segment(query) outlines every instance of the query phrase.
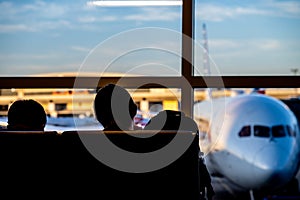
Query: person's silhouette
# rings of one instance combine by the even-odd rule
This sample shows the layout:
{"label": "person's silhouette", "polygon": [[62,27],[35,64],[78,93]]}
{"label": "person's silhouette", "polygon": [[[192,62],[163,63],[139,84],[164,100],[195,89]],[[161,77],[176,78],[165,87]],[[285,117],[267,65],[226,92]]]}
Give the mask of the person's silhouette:
{"label": "person's silhouette", "polygon": [[30,99],[28,100],[18,100],[14,102],[13,102],[8,111],[8,123],[7,128],[8,130],[17,131],[43,131],[47,121],[46,113],[42,105],[38,102],[34,100]]}
{"label": "person's silhouette", "polygon": [[[197,133],[199,132],[197,123],[191,118],[186,116],[183,112],[170,110],[164,110],[160,112],[157,115],[150,119],[150,120],[144,129],[147,130],[182,130],[191,131]],[[206,196],[208,200],[211,200],[213,196],[215,193],[211,184],[211,178],[203,159],[202,156],[199,156],[199,163],[198,161],[199,166],[200,192],[202,198],[205,199],[205,195]],[[199,148],[199,152],[201,152],[200,147]]]}
{"label": "person's silhouette", "polygon": [[96,95],[94,102],[94,109],[97,120],[101,123],[105,130],[133,130],[134,122],[134,117],[137,112],[137,107],[132,98],[127,90],[117,85],[113,84],[108,84],[99,90]]}

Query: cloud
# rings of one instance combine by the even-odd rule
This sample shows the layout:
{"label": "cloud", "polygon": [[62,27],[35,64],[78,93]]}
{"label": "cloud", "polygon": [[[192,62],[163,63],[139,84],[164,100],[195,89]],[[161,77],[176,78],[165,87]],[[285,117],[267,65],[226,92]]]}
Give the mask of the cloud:
{"label": "cloud", "polygon": [[35,32],[36,30],[36,29],[27,25],[23,24],[15,24],[9,25],[11,24],[0,24],[0,33],[5,33],[18,32],[22,31],[23,32]]}
{"label": "cloud", "polygon": [[255,42],[252,44],[255,46],[259,49],[264,50],[275,50],[280,48],[281,46],[280,42],[278,40],[266,39],[268,40],[263,40]]}
{"label": "cloud", "polygon": [[97,18],[96,18],[92,16],[87,16],[83,17],[79,17],[78,20],[79,22],[86,23],[92,23],[97,21]]}
{"label": "cloud", "polygon": [[300,2],[296,1],[280,1],[269,0],[265,1],[259,1],[252,4],[246,5],[245,6],[241,5],[229,5],[209,3],[197,3],[198,7],[196,9],[196,16],[202,20],[219,22],[228,19],[234,19],[243,16],[262,16],[283,17],[287,17],[300,18]]}
{"label": "cloud", "polygon": [[69,9],[67,5],[61,4],[60,5],[50,2],[38,1],[30,2],[0,2],[0,32],[4,33],[11,32],[35,32],[54,29],[62,27],[70,27],[71,23],[66,15]]}
{"label": "cloud", "polygon": [[268,2],[268,6],[273,7],[275,9],[276,9],[282,13],[291,16],[291,15],[295,15],[299,17],[300,17],[300,2],[298,1],[276,1],[272,0]]}
{"label": "cloud", "polygon": [[241,45],[240,41],[234,40],[219,39],[215,39],[213,40],[212,40],[207,43],[209,43],[208,45],[213,49],[228,49],[237,48],[241,46]]}
{"label": "cloud", "polygon": [[[109,9],[102,10],[101,14],[100,12],[96,10],[90,10],[89,14],[84,16],[77,17],[77,21],[81,23],[90,23],[88,24],[103,22],[111,22],[123,20],[126,21],[140,21],[138,22],[147,21],[167,21],[180,20],[181,14],[181,12],[177,10],[175,11],[170,9],[164,8],[136,8],[135,7],[134,12],[127,11],[123,13],[117,12],[113,14],[111,13]],[[95,11],[94,13],[92,12]]]}
{"label": "cloud", "polygon": [[70,22],[63,20],[58,20],[56,21],[40,21],[35,23],[23,24],[0,24],[0,33],[4,33],[21,32],[37,32],[45,30],[51,30],[56,29],[62,27],[71,27],[71,26]]}
{"label": "cloud", "polygon": [[31,12],[35,12],[39,17],[48,18],[59,18],[63,16],[68,12],[69,8],[70,7],[65,4],[57,4],[50,2],[38,1],[36,1],[30,4],[26,4],[19,6],[17,6],[17,4],[14,5],[18,11],[20,13]]}
{"label": "cloud", "polygon": [[204,5],[199,5],[197,9],[196,10],[196,15],[201,19],[209,21],[223,21],[226,19],[231,18],[235,18],[242,15],[266,15],[270,12],[269,11],[253,8],[240,7],[236,7],[220,5],[206,4],[202,4]]}
{"label": "cloud", "polygon": [[24,54],[20,53],[8,54],[2,54],[4,53],[0,54],[0,60],[4,61],[5,62],[17,61],[34,60],[38,60],[53,59],[58,57],[60,55],[56,54]]}
{"label": "cloud", "polygon": [[14,2],[1,2],[0,4],[0,8],[2,19],[23,19],[29,17],[33,17],[33,16],[41,18],[59,18],[63,16],[68,12],[69,8],[70,7],[65,4],[56,4],[51,2],[37,1],[36,1],[28,3],[28,2],[22,3],[24,2],[18,3]]}
{"label": "cloud", "polygon": [[59,28],[68,28],[72,27],[72,26],[71,22],[70,22],[66,20],[44,20],[46,21],[42,21],[35,23],[31,24],[32,28],[33,26],[37,31],[50,30],[51,30]]}
{"label": "cloud", "polygon": [[[231,40],[219,39],[211,40],[209,44],[210,48],[215,50],[222,51],[238,51],[243,52],[247,54],[247,50],[255,52],[256,51],[269,51],[276,50],[284,48],[284,46],[279,40],[266,38],[268,39],[264,39],[240,40]],[[287,43],[286,46],[288,46]]]}
{"label": "cloud", "polygon": [[281,48],[283,48],[283,46],[279,40],[273,39],[271,39],[267,38],[269,39],[265,39],[239,40],[231,40],[219,39],[211,40],[209,44],[210,45],[212,49],[224,50],[228,49],[226,50],[234,49],[243,52],[245,52],[245,49],[256,51],[254,50],[277,50]]}
{"label": "cloud", "polygon": [[124,19],[127,20],[146,21],[169,21],[176,20],[180,19],[181,13],[178,11],[173,11],[169,9],[164,8],[160,9],[154,8],[143,8],[140,13],[134,14],[130,14],[125,16]]}
{"label": "cloud", "polygon": [[89,48],[78,46],[72,46],[71,49],[75,51],[84,52],[88,53],[89,52],[92,50]]}
{"label": "cloud", "polygon": [[[165,21],[180,20],[181,12],[172,10],[167,8],[135,8],[133,13],[129,11],[123,12],[111,12],[111,9],[88,9],[84,3],[73,3],[46,1],[38,1],[8,2],[0,2],[0,33],[23,32],[39,32],[48,30],[75,29],[95,30],[97,23],[105,22],[126,21],[135,21],[139,22],[146,21]],[[88,25],[88,28],[83,26]]]}
{"label": "cloud", "polygon": [[105,22],[110,22],[119,20],[119,18],[115,16],[101,16],[97,17],[93,16],[82,16],[84,17],[79,17],[77,20],[78,22],[83,23],[90,23]]}
{"label": "cloud", "polygon": [[8,2],[4,1],[6,2],[0,2],[0,7],[1,13],[2,15],[11,14],[15,14],[16,12],[16,10],[14,4],[12,2]]}

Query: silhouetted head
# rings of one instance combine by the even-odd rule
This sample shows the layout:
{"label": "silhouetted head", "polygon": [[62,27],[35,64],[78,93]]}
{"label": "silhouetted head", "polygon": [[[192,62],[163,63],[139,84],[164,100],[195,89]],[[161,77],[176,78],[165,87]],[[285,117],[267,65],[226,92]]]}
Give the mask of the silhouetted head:
{"label": "silhouetted head", "polygon": [[99,121],[106,130],[130,130],[133,124],[133,119],[137,111],[137,107],[127,90],[117,85],[112,84],[108,84],[97,92],[94,102],[94,109],[97,120]]}
{"label": "silhouetted head", "polygon": [[194,120],[186,116],[183,112],[179,111],[167,110],[165,110],[160,112],[150,120],[147,124],[144,129],[147,130],[185,130],[189,131],[198,132],[198,126]]}
{"label": "silhouetted head", "polygon": [[10,107],[8,113],[8,124],[7,129],[9,130],[24,131],[28,130],[35,131],[43,131],[47,121],[46,114],[45,110],[41,104],[34,100],[30,99],[31,100],[18,100],[13,103]]}

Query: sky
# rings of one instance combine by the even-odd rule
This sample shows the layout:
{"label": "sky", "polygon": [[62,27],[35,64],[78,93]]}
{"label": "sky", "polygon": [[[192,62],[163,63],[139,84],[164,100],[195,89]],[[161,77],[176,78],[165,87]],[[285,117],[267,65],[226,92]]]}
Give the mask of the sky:
{"label": "sky", "polygon": [[[5,76],[43,74],[49,73],[86,72],[98,74],[103,72],[150,75],[180,75],[181,27],[181,6],[149,7],[109,7],[89,6],[85,0],[18,0],[6,1],[0,1],[0,75]],[[298,69],[300,74],[300,1],[285,0],[195,0],[195,66],[197,74],[204,74],[203,53],[203,43],[204,38],[202,24],[206,24],[210,68],[212,74],[223,75],[276,75],[280,74],[289,75],[293,74],[292,69]]]}

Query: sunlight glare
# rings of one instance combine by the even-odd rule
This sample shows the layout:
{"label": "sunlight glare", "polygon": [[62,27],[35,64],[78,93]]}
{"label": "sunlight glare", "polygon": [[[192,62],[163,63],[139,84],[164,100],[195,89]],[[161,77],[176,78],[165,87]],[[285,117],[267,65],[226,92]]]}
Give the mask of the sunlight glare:
{"label": "sunlight glare", "polygon": [[182,6],[182,1],[180,0],[173,0],[165,1],[161,0],[160,2],[159,0],[153,1],[126,1],[128,0],[122,1],[107,1],[102,0],[98,1],[88,1],[87,4],[89,6],[94,6],[111,7],[130,6]]}

